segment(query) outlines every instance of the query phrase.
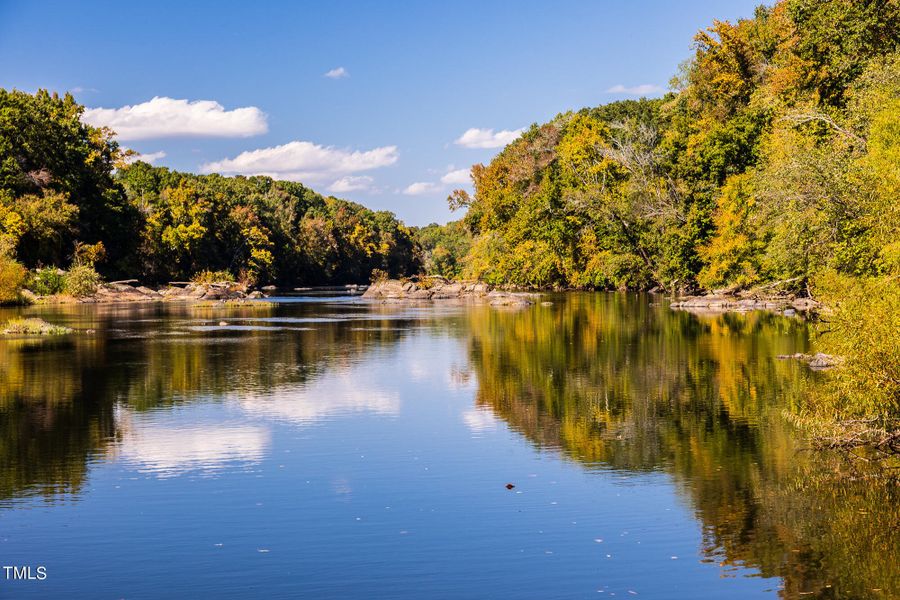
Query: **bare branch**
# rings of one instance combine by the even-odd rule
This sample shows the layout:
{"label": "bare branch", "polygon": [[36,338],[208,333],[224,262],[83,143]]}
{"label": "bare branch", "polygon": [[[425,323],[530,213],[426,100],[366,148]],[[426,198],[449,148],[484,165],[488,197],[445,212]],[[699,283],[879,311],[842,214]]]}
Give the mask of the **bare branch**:
{"label": "bare branch", "polygon": [[796,112],[783,116],[780,120],[786,121],[798,124],[802,124],[816,121],[825,123],[835,131],[848,138],[862,144],[864,149],[867,145],[867,140],[863,137],[841,126],[831,117],[823,113],[815,112],[804,113]]}

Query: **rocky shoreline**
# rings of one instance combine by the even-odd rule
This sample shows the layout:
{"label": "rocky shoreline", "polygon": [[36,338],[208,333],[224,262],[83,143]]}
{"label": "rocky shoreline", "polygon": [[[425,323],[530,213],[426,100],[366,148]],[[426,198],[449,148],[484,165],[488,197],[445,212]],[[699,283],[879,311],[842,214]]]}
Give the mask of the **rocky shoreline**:
{"label": "rocky shoreline", "polygon": [[[374,282],[363,295],[363,299],[378,300],[387,303],[418,301],[459,301],[488,303],[494,305],[526,306],[535,303],[538,293],[503,290],[482,282],[472,281],[453,281],[438,277],[426,277],[419,279],[388,279]],[[700,313],[745,312],[760,310],[783,313],[787,315],[807,314],[821,309],[821,304],[812,299],[782,294],[766,294],[753,291],[742,294],[712,292],[702,295],[675,298],[668,306],[672,309]]]}
{"label": "rocky shoreline", "polygon": [[[175,282],[159,287],[136,285],[138,280],[126,280],[100,284],[94,294],[82,297],[63,295],[39,296],[27,290],[21,292],[26,302],[33,304],[97,304],[114,303],[240,301],[264,298],[268,295],[259,289],[252,291],[242,284],[234,282],[213,282],[209,283]],[[509,291],[479,281],[454,281],[435,276],[414,279],[387,279],[374,282],[362,293],[362,298],[390,303],[417,301],[449,301],[482,303],[498,306],[525,306],[534,304],[539,294],[533,292]],[[676,298],[668,305],[670,309],[701,313],[744,312],[759,310],[781,312],[788,315],[809,313],[820,309],[821,304],[811,299],[787,295],[769,296],[751,293],[744,295],[712,292],[704,295]],[[349,288],[362,289],[365,286],[345,286]]]}
{"label": "rocky shoreline", "polygon": [[504,291],[496,289],[486,283],[450,281],[439,277],[428,277],[417,281],[390,279],[377,281],[370,285],[363,295],[363,299],[380,300],[384,303],[391,303],[415,301],[458,301],[486,303],[495,306],[526,306],[534,303],[536,294]]}
{"label": "rocky shoreline", "polygon": [[703,296],[692,296],[676,299],[668,305],[672,309],[694,312],[745,312],[759,310],[782,312],[788,315],[800,313],[807,313],[821,308],[821,304],[809,298],[800,298],[793,296],[761,296],[753,295],[744,297],[735,295],[711,293]]}
{"label": "rocky shoreline", "polygon": [[264,294],[259,291],[248,292],[246,287],[241,284],[231,282],[203,283],[175,282],[157,289],[144,286],[135,286],[125,282],[102,283],[94,294],[82,297],[64,295],[38,296],[24,289],[23,295],[27,301],[33,304],[94,304],[117,303],[166,302],[238,301],[248,299],[264,298]]}

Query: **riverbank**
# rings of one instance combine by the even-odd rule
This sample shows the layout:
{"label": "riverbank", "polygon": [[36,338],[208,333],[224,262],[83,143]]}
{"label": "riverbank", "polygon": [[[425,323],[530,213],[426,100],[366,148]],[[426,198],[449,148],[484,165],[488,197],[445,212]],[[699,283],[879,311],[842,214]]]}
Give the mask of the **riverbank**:
{"label": "riverbank", "polygon": [[144,286],[136,286],[126,282],[112,282],[99,285],[93,294],[82,296],[59,294],[44,296],[38,296],[27,290],[23,290],[22,297],[31,304],[94,304],[117,303],[173,302],[239,301],[266,297],[259,291],[249,291],[246,286],[233,282],[196,283],[190,282],[174,282],[166,286],[155,288]]}
{"label": "riverbank", "polygon": [[[460,301],[483,302],[495,305],[532,305],[540,293],[535,291],[512,290],[506,287],[502,288],[478,281],[458,281],[437,277],[426,277],[417,279],[387,279],[374,282],[363,295],[365,299],[380,300],[386,303],[414,301]],[[675,298],[669,305],[670,309],[701,313],[744,312],[759,310],[784,313],[788,315],[799,314],[805,315],[822,309],[822,304],[812,299],[792,295],[773,293],[768,294],[758,290],[733,293],[709,292],[705,294]]]}

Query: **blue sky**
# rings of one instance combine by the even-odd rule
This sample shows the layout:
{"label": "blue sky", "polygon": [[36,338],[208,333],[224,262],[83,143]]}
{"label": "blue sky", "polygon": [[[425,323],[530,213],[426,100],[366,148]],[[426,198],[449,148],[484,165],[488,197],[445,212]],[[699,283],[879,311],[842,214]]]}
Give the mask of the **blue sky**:
{"label": "blue sky", "polygon": [[261,173],[300,180],[318,191],[354,200],[373,208],[391,210],[408,223],[418,225],[457,218],[446,208],[446,196],[453,187],[466,187],[464,168],[488,160],[520,129],[565,111],[631,97],[644,90],[656,96],[689,53],[693,34],[713,21],[751,16],[756,2],[744,0],[620,1],[330,2],[58,2],[0,0],[0,88],[69,90],[90,109],[85,119],[114,126],[123,145],[148,156],[155,164],[192,172]]}

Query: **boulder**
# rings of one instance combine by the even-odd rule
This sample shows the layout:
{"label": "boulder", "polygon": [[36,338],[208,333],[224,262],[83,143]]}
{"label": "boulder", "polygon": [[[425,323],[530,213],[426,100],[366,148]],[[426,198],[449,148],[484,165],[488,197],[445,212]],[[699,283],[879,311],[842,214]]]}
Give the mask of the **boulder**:
{"label": "boulder", "polygon": [[362,298],[402,298],[406,296],[407,291],[412,289],[413,285],[411,282],[402,282],[398,280],[383,280],[373,283],[365,292]]}
{"label": "boulder", "polygon": [[154,298],[158,298],[163,297],[161,293],[145,286],[141,286],[134,289],[146,296]]}
{"label": "boulder", "polygon": [[461,300],[466,299],[485,300],[496,306],[525,306],[533,303],[528,295],[502,291],[491,290],[490,286],[483,283],[461,282],[449,281],[440,277],[428,277],[420,284],[410,281],[388,280],[378,281],[370,285],[363,294],[363,298],[372,299],[379,299],[383,301],[404,300]]}

